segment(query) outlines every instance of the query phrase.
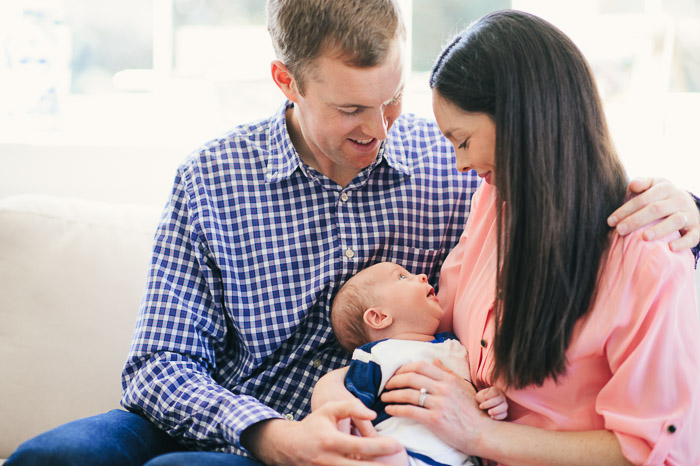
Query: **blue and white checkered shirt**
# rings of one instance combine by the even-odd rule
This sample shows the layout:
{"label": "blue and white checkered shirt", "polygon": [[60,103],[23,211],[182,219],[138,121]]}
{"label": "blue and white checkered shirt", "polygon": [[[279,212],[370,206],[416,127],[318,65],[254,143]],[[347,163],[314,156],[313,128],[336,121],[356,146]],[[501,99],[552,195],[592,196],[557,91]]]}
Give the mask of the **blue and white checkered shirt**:
{"label": "blue and white checkered shirt", "polygon": [[303,163],[292,145],[285,122],[286,103],[272,118],[239,127],[190,155],[178,170],[171,198],[158,227],[148,280],[122,382],[124,408],[141,413],[191,448],[244,454],[238,441],[243,430],[257,422],[272,418],[302,419],[309,412],[312,387],[321,375],[350,362],[333,337],[329,317],[331,300],[341,285],[357,271],[379,261],[395,261],[414,273],[427,273],[432,284],[437,284],[440,265],[461,234],[478,181],[473,172],[463,174],[456,171],[452,146],[441,136],[435,124],[412,116],[402,116],[395,122],[374,163],[362,171],[344,188]]}

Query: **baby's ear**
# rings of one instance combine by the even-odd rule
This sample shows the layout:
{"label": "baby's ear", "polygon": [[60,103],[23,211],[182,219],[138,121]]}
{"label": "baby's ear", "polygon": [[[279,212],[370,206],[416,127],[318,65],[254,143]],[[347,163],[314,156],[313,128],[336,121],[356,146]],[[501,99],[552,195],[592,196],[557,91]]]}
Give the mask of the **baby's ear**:
{"label": "baby's ear", "polygon": [[363,315],[363,319],[366,325],[373,329],[378,330],[384,329],[392,324],[393,320],[391,316],[387,314],[380,308],[376,307],[368,308]]}

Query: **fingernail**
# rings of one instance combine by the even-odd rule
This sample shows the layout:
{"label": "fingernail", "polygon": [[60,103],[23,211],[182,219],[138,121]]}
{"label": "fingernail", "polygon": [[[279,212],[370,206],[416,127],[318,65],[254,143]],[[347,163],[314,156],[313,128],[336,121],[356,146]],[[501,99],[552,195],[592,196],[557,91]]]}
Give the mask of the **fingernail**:
{"label": "fingernail", "polygon": [[608,226],[614,227],[617,223],[617,217],[613,215],[607,219]]}
{"label": "fingernail", "polygon": [[620,224],[617,226],[617,230],[618,234],[623,235],[625,235],[628,231],[628,229],[626,225],[624,224]]}

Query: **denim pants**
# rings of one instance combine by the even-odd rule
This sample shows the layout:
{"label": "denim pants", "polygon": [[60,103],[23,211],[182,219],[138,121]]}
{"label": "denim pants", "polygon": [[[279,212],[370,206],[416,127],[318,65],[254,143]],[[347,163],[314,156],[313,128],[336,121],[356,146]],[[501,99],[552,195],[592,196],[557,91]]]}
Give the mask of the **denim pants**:
{"label": "denim pants", "polygon": [[262,464],[253,460],[233,454],[210,452],[188,451],[167,434],[139,415],[121,410],[114,410],[106,413],[78,420],[65,424],[24,442],[8,459],[4,466],[40,465],[45,466],[61,465],[82,466],[132,466],[147,464],[153,466],[208,465],[229,465],[252,466]]}

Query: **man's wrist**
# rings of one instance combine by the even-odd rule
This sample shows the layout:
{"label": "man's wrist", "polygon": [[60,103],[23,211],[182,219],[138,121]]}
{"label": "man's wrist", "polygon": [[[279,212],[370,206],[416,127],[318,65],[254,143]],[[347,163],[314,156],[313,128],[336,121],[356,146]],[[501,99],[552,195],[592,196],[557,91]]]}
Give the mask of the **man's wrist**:
{"label": "man's wrist", "polygon": [[260,421],[254,424],[245,429],[240,435],[240,445],[257,459],[265,464],[279,464],[280,460],[277,456],[276,452],[280,450],[281,445],[280,442],[283,437],[279,436],[275,437],[275,433],[282,424],[289,421],[277,418]]}

